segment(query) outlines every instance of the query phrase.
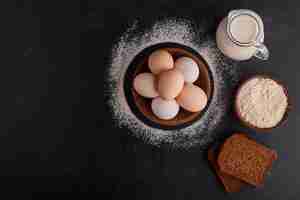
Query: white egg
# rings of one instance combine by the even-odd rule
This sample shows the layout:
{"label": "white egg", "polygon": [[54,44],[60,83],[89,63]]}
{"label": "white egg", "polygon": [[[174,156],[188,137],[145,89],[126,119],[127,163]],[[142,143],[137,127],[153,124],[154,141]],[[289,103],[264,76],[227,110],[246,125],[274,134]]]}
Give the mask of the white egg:
{"label": "white egg", "polygon": [[199,69],[198,65],[192,58],[186,57],[182,57],[178,59],[177,59],[175,63],[175,68],[177,69],[183,73],[185,82],[189,83],[193,83],[194,82],[198,79],[199,73]]}
{"label": "white egg", "polygon": [[165,100],[160,97],[156,97],[156,98],[152,100],[152,102],[151,107],[154,114],[159,118],[164,120],[168,120],[174,118],[178,114],[179,110],[180,109],[178,104],[174,99],[170,100]]}

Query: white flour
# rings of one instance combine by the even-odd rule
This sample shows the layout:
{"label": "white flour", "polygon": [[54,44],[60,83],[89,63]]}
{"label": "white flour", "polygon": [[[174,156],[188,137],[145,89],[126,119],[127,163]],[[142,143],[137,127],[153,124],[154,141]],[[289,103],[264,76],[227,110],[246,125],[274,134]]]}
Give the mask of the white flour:
{"label": "white flour", "polygon": [[237,97],[238,105],[241,117],[246,121],[255,126],[261,128],[270,128],[276,126],[283,118],[285,113],[288,106],[288,102],[287,97],[282,86],[281,86],[273,80],[268,78],[255,78],[244,84]]}
{"label": "white flour", "polygon": [[[166,143],[174,147],[188,148],[197,145],[203,147],[214,141],[217,137],[218,133],[217,129],[228,113],[230,106],[229,99],[231,95],[233,85],[237,83],[238,79],[238,73],[232,61],[223,57],[217,48],[214,40],[207,37],[203,37],[203,32],[206,27],[195,28],[190,20],[178,19],[168,19],[156,23],[148,30],[139,30],[138,22],[135,22],[131,28],[121,36],[119,41],[114,45],[111,56],[111,63],[108,67],[105,87],[109,100],[108,104],[112,112],[113,119],[116,125],[120,127],[129,129],[131,133],[149,143],[156,145]],[[200,53],[210,66],[214,80],[214,93],[210,104],[205,114],[197,121],[190,126],[177,130],[163,130],[151,127],[139,120],[131,111],[127,103],[124,91],[123,80],[127,69],[134,57],[147,47],[164,42],[178,43],[189,47]]]}

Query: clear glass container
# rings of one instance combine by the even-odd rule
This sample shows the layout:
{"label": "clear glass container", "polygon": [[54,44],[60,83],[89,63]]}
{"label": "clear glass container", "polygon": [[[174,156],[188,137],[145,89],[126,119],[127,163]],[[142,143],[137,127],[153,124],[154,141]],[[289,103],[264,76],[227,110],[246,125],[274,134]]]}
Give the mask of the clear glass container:
{"label": "clear glass container", "polygon": [[[265,60],[269,59],[269,52],[267,48],[263,43],[264,39],[264,28],[262,20],[260,16],[253,11],[244,9],[238,10],[233,10],[229,12],[228,16],[223,19],[219,25],[217,30],[216,37],[217,45],[220,50],[227,56],[235,60],[247,60],[254,56],[260,59]],[[247,41],[241,41],[238,34],[241,36],[246,35],[250,32],[248,31],[255,31],[255,35]],[[252,25],[248,23],[250,22],[255,25],[254,29],[248,26]],[[243,23],[243,19],[248,19],[246,20]],[[239,23],[236,22],[239,21]]]}

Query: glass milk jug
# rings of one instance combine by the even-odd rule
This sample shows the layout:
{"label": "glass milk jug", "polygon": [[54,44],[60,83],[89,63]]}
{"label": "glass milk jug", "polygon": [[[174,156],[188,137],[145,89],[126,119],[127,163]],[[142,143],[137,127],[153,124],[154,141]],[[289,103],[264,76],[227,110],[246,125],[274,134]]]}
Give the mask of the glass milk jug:
{"label": "glass milk jug", "polygon": [[253,56],[263,60],[267,60],[269,56],[269,51],[263,43],[264,39],[264,29],[262,20],[259,15],[254,12],[250,10],[240,9],[242,10],[233,10],[229,12],[228,16],[223,19],[219,25],[217,30],[216,37],[217,45],[221,52],[227,56],[235,60],[245,60],[249,59]]}

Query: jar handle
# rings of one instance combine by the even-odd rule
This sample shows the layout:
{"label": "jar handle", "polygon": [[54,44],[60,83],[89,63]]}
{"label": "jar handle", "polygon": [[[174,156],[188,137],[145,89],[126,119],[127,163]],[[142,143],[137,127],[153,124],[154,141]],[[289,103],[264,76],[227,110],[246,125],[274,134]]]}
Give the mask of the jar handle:
{"label": "jar handle", "polygon": [[256,50],[254,54],[254,56],[262,60],[268,60],[269,58],[269,51],[267,47],[262,43],[257,43],[255,46]]}

